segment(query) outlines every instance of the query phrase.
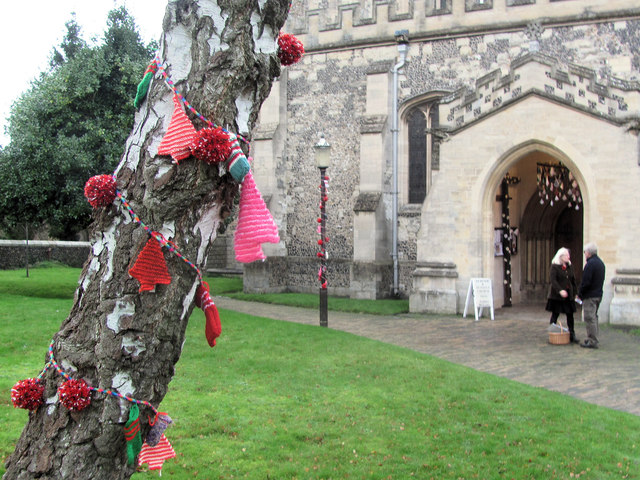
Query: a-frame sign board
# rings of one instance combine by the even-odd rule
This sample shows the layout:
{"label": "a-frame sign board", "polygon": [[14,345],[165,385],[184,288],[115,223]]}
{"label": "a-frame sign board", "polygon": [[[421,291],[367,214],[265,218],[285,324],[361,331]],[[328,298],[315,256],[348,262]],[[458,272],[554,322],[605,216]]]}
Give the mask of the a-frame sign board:
{"label": "a-frame sign board", "polygon": [[473,297],[475,320],[478,321],[479,317],[482,316],[482,311],[485,307],[490,309],[491,320],[494,320],[494,310],[492,289],[491,280],[487,278],[471,278],[466,299],[463,317],[466,318],[467,312],[470,305],[471,299]]}

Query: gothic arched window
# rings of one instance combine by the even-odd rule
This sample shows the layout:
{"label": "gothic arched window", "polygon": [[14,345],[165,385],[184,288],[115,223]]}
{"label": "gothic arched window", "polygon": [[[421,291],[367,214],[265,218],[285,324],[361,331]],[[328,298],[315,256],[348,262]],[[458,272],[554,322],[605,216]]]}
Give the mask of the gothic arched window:
{"label": "gothic arched window", "polygon": [[408,204],[418,204],[423,202],[427,194],[431,181],[431,170],[439,170],[439,138],[432,133],[438,126],[438,115],[437,100],[431,100],[430,102],[417,105],[410,110],[406,116],[406,122],[408,134]]}
{"label": "gothic arched window", "polygon": [[408,115],[409,153],[409,203],[422,203],[426,196],[426,170],[427,148],[427,137],[426,133],[427,125],[427,118],[424,111],[420,108],[416,108]]}

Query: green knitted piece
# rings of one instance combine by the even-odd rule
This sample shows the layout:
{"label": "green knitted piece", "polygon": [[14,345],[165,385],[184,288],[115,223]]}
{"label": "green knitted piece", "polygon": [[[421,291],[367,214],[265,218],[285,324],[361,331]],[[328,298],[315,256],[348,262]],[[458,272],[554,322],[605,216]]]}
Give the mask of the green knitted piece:
{"label": "green knitted piece", "polygon": [[246,157],[242,156],[234,161],[229,169],[232,176],[235,180],[241,183],[246,175],[250,169],[250,165]]}
{"label": "green knitted piece", "polygon": [[231,150],[225,161],[225,165],[232,176],[238,183],[242,183],[246,174],[250,171],[250,165],[240,146],[237,136],[231,132],[229,135],[229,139],[231,143]]}
{"label": "green knitted piece", "polygon": [[125,425],[124,430],[127,443],[127,449],[128,465],[135,465],[135,460],[142,448],[142,438],[140,433],[139,412],[139,407],[135,402],[129,411],[129,419]]}
{"label": "green knitted piece", "polygon": [[134,107],[138,109],[146,97],[151,81],[153,77],[153,72],[147,72],[144,76],[141,82],[138,84],[136,96],[134,102]]}

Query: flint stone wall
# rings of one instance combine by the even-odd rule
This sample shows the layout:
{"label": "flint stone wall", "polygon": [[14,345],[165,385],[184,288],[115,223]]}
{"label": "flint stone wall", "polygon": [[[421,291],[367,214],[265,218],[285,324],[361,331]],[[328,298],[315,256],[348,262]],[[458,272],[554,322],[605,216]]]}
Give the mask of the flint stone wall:
{"label": "flint stone wall", "polygon": [[[59,262],[68,266],[77,268],[81,268],[87,259],[90,252],[91,246],[89,242],[51,241],[34,241],[28,241],[28,249],[29,265],[33,265],[41,262],[48,261]],[[26,264],[27,250],[26,241],[22,240],[0,240],[0,270],[23,268]]]}

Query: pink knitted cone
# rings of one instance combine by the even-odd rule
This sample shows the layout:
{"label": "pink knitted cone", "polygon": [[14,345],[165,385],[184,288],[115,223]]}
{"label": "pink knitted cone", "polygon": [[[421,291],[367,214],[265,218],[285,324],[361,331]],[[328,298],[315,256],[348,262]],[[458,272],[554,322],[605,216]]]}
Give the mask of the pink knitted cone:
{"label": "pink knitted cone", "polygon": [[266,258],[261,247],[261,243],[276,243],[280,241],[277,227],[254,181],[251,170],[245,176],[241,189],[238,224],[234,238],[234,247],[236,254],[236,260],[243,263],[248,263]]}
{"label": "pink knitted cone", "polygon": [[196,133],[196,131],[183,109],[177,96],[175,94],[173,98],[174,105],[174,109],[169,127],[158,149],[158,155],[170,155],[177,163],[191,155],[190,145]]}

